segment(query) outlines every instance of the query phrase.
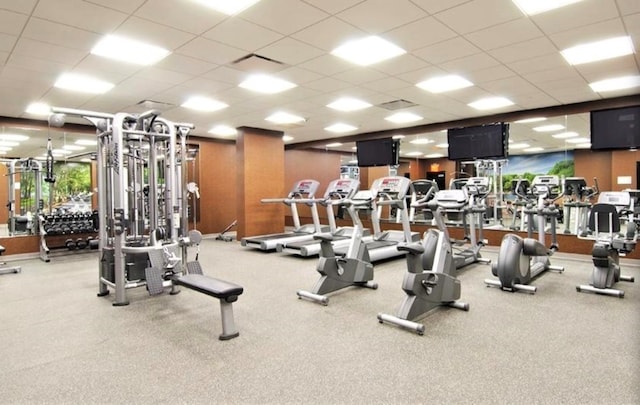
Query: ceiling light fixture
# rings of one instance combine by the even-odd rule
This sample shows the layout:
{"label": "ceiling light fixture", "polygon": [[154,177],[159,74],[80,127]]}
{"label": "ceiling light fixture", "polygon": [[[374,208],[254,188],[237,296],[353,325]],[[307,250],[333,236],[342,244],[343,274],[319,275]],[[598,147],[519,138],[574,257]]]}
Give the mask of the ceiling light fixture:
{"label": "ceiling light fixture", "polygon": [[18,142],[12,141],[0,140],[0,146],[15,147],[19,146],[21,144]]}
{"label": "ceiling light fixture", "polygon": [[637,76],[627,76],[615,78],[607,79],[591,83],[589,85],[594,92],[605,92],[610,91],[623,90],[638,87],[640,87],[640,76],[636,75]]}
{"label": "ceiling light fixture", "polygon": [[284,135],[283,134],[282,139],[284,142],[288,142],[294,140],[294,137],[289,135]]}
{"label": "ceiling light fixture", "polygon": [[80,140],[76,140],[75,143],[76,145],[91,146],[97,146],[97,140],[83,139],[78,139]]}
{"label": "ceiling light fixture", "polygon": [[617,37],[576,46],[562,50],[561,54],[570,65],[577,65],[614,58],[627,55],[633,54],[634,50],[631,38],[627,36]]}
{"label": "ceiling light fixture", "polygon": [[61,148],[72,151],[78,151],[85,150],[86,148],[85,146],[75,145],[65,145]]}
{"label": "ceiling light fixture", "polygon": [[579,138],[574,138],[566,139],[564,142],[577,144],[586,143],[590,142],[590,139],[585,137],[577,137]]}
{"label": "ceiling light fixture", "polygon": [[17,141],[15,142],[25,141],[29,139],[29,136],[17,134],[12,134],[2,133],[4,134],[0,134],[0,141]]}
{"label": "ceiling light fixture", "polygon": [[25,112],[30,114],[48,116],[51,112],[50,107],[48,104],[40,102],[36,102],[29,104],[25,111]]}
{"label": "ceiling light fixture", "polygon": [[411,144],[422,145],[433,143],[435,141],[425,138],[418,138],[410,141]]}
{"label": "ceiling light fixture", "polygon": [[342,146],[342,143],[338,142],[334,142],[336,143],[331,143],[324,145],[327,147],[337,147]]}
{"label": "ceiling light fixture", "polygon": [[530,148],[526,148],[522,150],[525,152],[539,152],[544,150],[544,148],[542,147],[532,147]]}
{"label": "ceiling light fixture", "polygon": [[447,143],[439,143],[441,144],[434,145],[438,148],[443,148],[441,149],[448,148],[449,144]]}
{"label": "ceiling light fixture", "polygon": [[395,135],[394,136],[393,134],[392,139],[397,140],[399,140],[405,138],[405,135],[399,134]]}
{"label": "ceiling light fixture", "polygon": [[549,132],[561,130],[565,128],[563,125],[559,124],[549,124],[551,125],[547,125],[535,127],[532,129],[537,132]]}
{"label": "ceiling light fixture", "polygon": [[273,94],[288,90],[297,86],[297,85],[288,81],[264,74],[256,74],[250,76],[241,83],[240,82],[239,87],[260,93]]}
{"label": "ceiling light fixture", "polygon": [[416,86],[432,93],[441,93],[451,91],[468,87],[473,86],[473,83],[462,77],[458,75],[449,75],[445,76],[435,77],[434,78],[426,80],[416,84]]}
{"label": "ceiling light fixture", "polygon": [[363,101],[358,99],[345,97],[337,100],[327,105],[327,107],[337,110],[347,112],[351,111],[355,111],[367,108],[372,106],[372,104]]}
{"label": "ceiling light fixture", "polygon": [[331,53],[348,61],[361,66],[368,66],[406,53],[405,50],[386,40],[376,36],[370,36],[357,40],[352,40],[334,49]]}
{"label": "ceiling light fixture", "polygon": [[425,155],[425,158],[440,158],[444,157],[444,155],[440,153],[435,153],[431,154]]}
{"label": "ceiling light fixture", "polygon": [[560,133],[552,135],[553,138],[560,139],[565,139],[570,138],[577,137],[580,135],[576,132],[562,132],[564,133]]}
{"label": "ceiling light fixture", "polygon": [[510,100],[504,97],[492,97],[488,98],[484,98],[468,104],[468,106],[478,110],[485,110],[502,108],[504,107],[513,105],[514,103]]}
{"label": "ceiling light fixture", "polygon": [[416,151],[411,151],[413,152],[408,152],[403,155],[410,157],[415,157],[422,156],[423,154],[422,152]]}
{"label": "ceiling light fixture", "polygon": [[260,0],[194,0],[197,2],[214,9],[222,13],[229,15],[234,15],[239,13],[250,7],[258,2]]}
{"label": "ceiling light fixture", "polygon": [[160,47],[135,40],[113,35],[107,35],[96,44],[91,50],[91,54],[133,64],[147,66],[152,65],[169,55],[170,51]]}
{"label": "ceiling light fixture", "polygon": [[409,112],[399,112],[385,118],[385,120],[395,123],[406,123],[418,121],[423,119],[424,118],[416,114]]}
{"label": "ceiling light fixture", "polygon": [[113,88],[114,84],[84,75],[72,73],[68,73],[60,76],[53,85],[58,88],[84,93],[97,94],[105,93]]}
{"label": "ceiling light fixture", "polygon": [[530,118],[514,121],[516,123],[531,123],[535,122],[544,121],[548,119],[545,117],[532,117],[534,118]]}
{"label": "ceiling light fixture", "polygon": [[566,6],[580,1],[582,0],[513,0],[517,7],[525,14],[530,16],[538,14],[558,8]]}
{"label": "ceiling light fixture", "polygon": [[302,122],[306,121],[305,118],[295,115],[284,112],[277,112],[271,115],[264,119],[277,124],[293,124]]}
{"label": "ceiling light fixture", "polygon": [[357,127],[348,124],[340,123],[336,123],[324,128],[327,131],[336,133],[340,133],[349,132],[357,129]]}
{"label": "ceiling light fixture", "polygon": [[221,124],[215,126],[208,131],[208,133],[221,136],[232,136],[237,134],[237,130],[230,126]]}
{"label": "ceiling light fixture", "polygon": [[193,96],[188,99],[181,105],[183,108],[187,108],[193,110],[205,112],[212,112],[220,110],[228,107],[228,104],[207,97],[199,96]]}

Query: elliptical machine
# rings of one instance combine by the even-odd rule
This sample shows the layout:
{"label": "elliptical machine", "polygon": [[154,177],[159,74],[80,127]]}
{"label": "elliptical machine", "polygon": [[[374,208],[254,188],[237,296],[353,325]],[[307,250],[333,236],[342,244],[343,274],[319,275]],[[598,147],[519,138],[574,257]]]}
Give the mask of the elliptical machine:
{"label": "elliptical machine", "polygon": [[428,203],[439,229],[427,229],[422,243],[410,243],[398,245],[398,250],[407,251],[407,272],[403,278],[402,289],[406,294],[395,316],[382,313],[377,314],[377,318],[380,323],[388,323],[412,330],[421,335],[424,335],[425,325],[414,321],[439,306],[448,306],[466,311],[470,308],[468,304],[456,301],[460,298],[461,292],[460,280],[456,278],[456,266],[453,255],[453,249],[443,217],[443,213],[450,207],[451,193],[456,193],[461,190],[444,190],[436,193],[434,198]]}
{"label": "elliptical machine", "polygon": [[620,215],[629,213],[628,209],[631,205],[631,198],[629,192],[603,192],[600,196],[597,203],[592,207],[588,223],[588,229],[595,241],[592,250],[592,259],[594,266],[591,278],[591,283],[587,285],[580,285],[576,287],[578,292],[588,292],[624,298],[625,291],[612,287],[619,281],[634,282],[634,277],[620,274],[620,257],[634,250],[637,242],[636,225],[633,221],[627,222],[626,235],[620,235]]}
{"label": "elliptical machine", "polygon": [[[494,286],[506,291],[514,292],[520,290],[532,293],[536,293],[537,287],[528,284],[547,270],[563,272],[563,267],[550,265],[549,257],[559,249],[556,233],[556,220],[560,212],[553,202],[559,193],[560,181],[559,177],[554,175],[536,176],[532,183],[532,193],[537,196],[537,206],[532,201],[523,212],[528,216],[528,234],[526,239],[514,234],[508,234],[503,237],[496,262],[492,264],[492,274],[500,280],[487,279],[483,281],[489,286]],[[551,244],[550,248],[545,247],[545,227],[547,218],[550,222]],[[537,225],[538,240],[533,239],[533,229],[534,215],[537,215]],[[521,189],[517,185],[516,190]],[[522,194],[520,197],[525,198]]]}

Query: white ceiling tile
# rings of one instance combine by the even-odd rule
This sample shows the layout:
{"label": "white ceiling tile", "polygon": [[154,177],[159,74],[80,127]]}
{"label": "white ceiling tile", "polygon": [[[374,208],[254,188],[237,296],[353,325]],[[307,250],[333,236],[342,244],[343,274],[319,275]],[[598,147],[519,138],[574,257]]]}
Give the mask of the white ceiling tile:
{"label": "white ceiling tile", "polygon": [[557,69],[562,70],[569,69],[569,65],[563,57],[558,53],[551,53],[519,61],[509,64],[509,68],[520,74],[524,74],[542,71],[547,71]]}
{"label": "white ceiling tile", "polygon": [[516,75],[516,73],[507,67],[503,65],[496,65],[488,68],[476,70],[466,73],[465,77],[473,83],[477,85],[479,84],[497,80],[503,80],[512,77]]}
{"label": "white ceiling tile", "polygon": [[190,57],[173,53],[172,53],[155,65],[156,67],[182,73],[193,75],[201,75],[217,67],[218,65]]}
{"label": "white ceiling tile", "polygon": [[352,7],[357,4],[363,2],[363,0],[304,0],[304,2],[309,4],[326,12],[330,14],[335,14],[345,9]]}
{"label": "white ceiling tile", "polygon": [[479,53],[482,51],[470,42],[462,37],[454,38],[421,48],[413,52],[415,55],[432,64],[438,64]]}
{"label": "white ceiling tile", "polygon": [[436,76],[438,76],[448,73],[437,66],[430,66],[425,68],[397,75],[398,78],[410,83],[415,84],[427,80]]}
{"label": "white ceiling tile", "polygon": [[291,67],[278,72],[278,77],[300,85],[320,79],[322,75],[308,70],[296,67]]}
{"label": "white ceiling tile", "polygon": [[10,54],[7,52],[0,51],[0,66],[3,66],[6,62]]}
{"label": "white ceiling tile", "polygon": [[221,65],[227,64],[241,57],[246,55],[246,52],[237,48],[234,48],[218,42],[209,40],[204,38],[199,37],[184,45],[174,51],[181,55],[189,56],[194,58]]}
{"label": "white ceiling tile", "polygon": [[291,38],[284,38],[278,41],[258,50],[259,55],[290,65],[295,65],[324,54],[322,50]]}
{"label": "white ceiling tile", "polygon": [[6,65],[14,68],[24,70],[26,74],[32,75],[37,73],[37,80],[51,80],[50,83],[52,85],[56,78],[61,74],[72,69],[73,65],[27,56],[17,54],[13,53],[7,61]]}
{"label": "white ceiling tile", "polygon": [[305,83],[304,82],[304,86],[310,88],[314,90],[321,91],[331,92],[342,89],[347,88],[352,85],[348,83],[334,78],[324,77],[317,80]]}
{"label": "white ceiling tile", "polygon": [[126,14],[107,8],[89,3],[79,0],[39,0],[39,1],[32,15],[40,18],[94,32],[105,33],[111,32],[123,22],[127,18]]}
{"label": "white ceiling tile", "polygon": [[8,34],[13,35],[20,35],[28,19],[28,16],[21,14],[5,10],[0,10],[0,33]]}
{"label": "white ceiling tile", "polygon": [[385,74],[372,69],[364,68],[356,68],[343,72],[334,75],[335,78],[353,84],[361,84],[372,81],[381,79],[387,77]]}
{"label": "white ceiling tile", "polygon": [[636,13],[640,13],[640,3],[636,0],[616,0],[616,2],[620,11],[622,15],[630,15]]}
{"label": "white ceiling tile", "polygon": [[95,4],[100,5],[104,7],[111,8],[128,14],[132,13],[142,5],[147,0],[85,0],[86,2]]}
{"label": "white ceiling tile", "polygon": [[138,94],[140,99],[147,99],[146,95],[153,94],[163,91],[174,86],[170,84],[138,77],[131,77],[122,81],[115,86],[113,90],[119,93],[130,94]]}
{"label": "white ceiling tile", "polygon": [[270,0],[259,2],[242,13],[240,17],[269,29],[280,33],[284,35],[289,35],[329,17],[328,14],[312,6],[297,0]]}
{"label": "white ceiling tile", "polygon": [[204,95],[218,99],[223,102],[228,103],[225,99],[220,99],[215,95],[222,91],[235,87],[230,84],[208,79],[201,77],[197,77],[180,83],[180,86],[183,88],[189,89],[191,94],[195,91],[200,91]]}
{"label": "white ceiling tile", "polygon": [[412,0],[414,3],[429,13],[433,14],[449,9],[453,8],[461,4],[467,3],[472,0]]}
{"label": "white ceiling tile", "polygon": [[500,64],[496,59],[485,53],[478,53],[480,54],[471,55],[440,64],[440,67],[452,73],[458,73],[464,75],[465,72],[471,72],[497,66]]}
{"label": "white ceiling tile", "polygon": [[4,51],[8,52],[12,50],[16,43],[18,38],[18,36],[11,35],[2,33],[0,33],[0,51]]}
{"label": "white ceiling tile", "polygon": [[177,72],[163,69],[153,66],[147,67],[137,72],[134,77],[146,78],[147,79],[175,85],[186,82],[192,78],[192,75]]}
{"label": "white ceiling tile", "polygon": [[309,26],[293,34],[292,37],[326,51],[330,51],[336,48],[348,40],[361,38],[367,35],[364,32],[337,18],[331,17]]}
{"label": "white ceiling tile", "polygon": [[611,78],[630,75],[636,75],[640,74],[635,58],[631,55],[603,61],[596,63],[592,63],[575,66],[576,69],[587,81],[591,82]]}
{"label": "white ceiling tile", "polygon": [[89,51],[99,40],[102,36],[93,32],[53,22],[38,18],[33,17],[29,21],[26,26],[22,35],[26,38],[84,51]]}
{"label": "white ceiling tile", "polygon": [[426,68],[430,66],[427,62],[417,57],[410,54],[406,54],[378,63],[373,66],[374,69],[390,75],[397,75],[408,72]]}
{"label": "white ceiling tile", "polygon": [[74,71],[78,73],[94,75],[103,80],[106,80],[115,83],[117,83],[131,76],[144,68],[138,65],[122,63],[118,61],[107,59],[93,55],[89,55],[74,67]]}
{"label": "white ceiling tile", "polygon": [[253,52],[282,38],[281,34],[262,27],[258,25],[239,18],[228,19],[202,34],[206,38],[227,44],[234,47],[245,50],[248,52]]}
{"label": "white ceiling tile", "polygon": [[614,0],[593,0],[591,1],[583,1],[543,13],[532,16],[534,23],[548,35],[578,27],[603,21],[618,17],[618,11]]}
{"label": "white ceiling tile", "polygon": [[490,50],[521,42],[538,38],[543,36],[543,33],[532,23],[530,19],[524,18],[514,20],[471,33],[466,37],[475,45],[484,50]]}
{"label": "white ceiling tile", "polygon": [[225,66],[220,66],[215,69],[210,71],[203,75],[203,77],[213,80],[219,81],[232,84],[237,85],[243,81],[249,74],[248,72],[242,71]]}
{"label": "white ceiling tile", "polygon": [[358,28],[373,34],[380,34],[419,19],[428,15],[424,11],[407,0],[396,0],[392,1],[384,0],[369,0],[337,14],[339,18],[353,25]]}
{"label": "white ceiling tile", "polygon": [[518,99],[525,95],[539,94],[541,90],[520,76],[514,76],[484,83],[478,85],[487,91],[496,94],[509,94],[514,96],[518,96]]}
{"label": "white ceiling tile", "polygon": [[488,53],[498,60],[504,63],[509,63],[558,52],[558,50],[554,44],[546,37],[542,37],[522,42],[491,50]]}
{"label": "white ceiling tile", "polygon": [[75,92],[52,87],[46,93],[43,97],[51,106],[70,108],[80,108],[83,104],[96,97],[94,94],[91,94]]}
{"label": "white ceiling tile", "polygon": [[18,12],[24,14],[30,14],[33,10],[34,7],[38,0],[22,0],[18,1],[14,0],[0,0],[0,9],[13,11]]}
{"label": "white ceiling tile", "polygon": [[300,67],[322,74],[329,76],[333,76],[338,73],[346,71],[354,67],[353,65],[333,55],[326,54],[298,65]]}
{"label": "white ceiling tile", "polygon": [[383,92],[402,88],[407,87],[413,85],[413,84],[397,78],[393,77],[386,77],[376,81],[370,82],[363,84],[363,87],[374,90]]}
{"label": "white ceiling tile", "polygon": [[166,25],[176,29],[195,34],[201,34],[210,29],[219,23],[225,20],[226,16],[212,9],[194,1],[180,1],[178,6],[175,0],[148,0],[135,12],[135,16],[146,19],[153,22]]}
{"label": "white ceiling tile", "polygon": [[459,34],[464,34],[476,31],[512,20],[518,19],[522,17],[522,12],[511,1],[499,0],[474,0],[438,13],[434,16]]}
{"label": "white ceiling tile", "polygon": [[621,19],[613,19],[576,28],[549,35],[552,42],[561,50],[574,46],[618,36],[623,36],[627,35],[625,28]]}
{"label": "white ceiling tile", "polygon": [[12,82],[14,84],[6,84],[4,85],[15,86],[18,88],[25,88],[45,90],[54,85],[52,79],[55,79],[56,75],[50,72],[44,73],[38,71],[34,78],[34,71],[27,69],[19,64],[15,65],[15,66],[11,64],[11,56],[6,66],[4,67],[0,76],[3,80]]}
{"label": "white ceiling tile", "polygon": [[81,60],[85,55],[87,53],[73,49],[46,43],[29,39],[22,37],[17,43],[15,47],[14,52],[19,55],[34,57],[35,58],[48,60],[56,62],[74,64]]}
{"label": "white ceiling tile", "polygon": [[181,46],[196,37],[194,35],[186,32],[140,18],[136,17],[130,17],[112,33],[114,34],[144,42],[167,49],[171,51]]}
{"label": "white ceiling tile", "polygon": [[419,48],[453,38],[457,36],[455,32],[437,20],[433,17],[426,17],[421,19],[399,27],[391,31],[384,33],[386,38],[407,51],[412,51]]}

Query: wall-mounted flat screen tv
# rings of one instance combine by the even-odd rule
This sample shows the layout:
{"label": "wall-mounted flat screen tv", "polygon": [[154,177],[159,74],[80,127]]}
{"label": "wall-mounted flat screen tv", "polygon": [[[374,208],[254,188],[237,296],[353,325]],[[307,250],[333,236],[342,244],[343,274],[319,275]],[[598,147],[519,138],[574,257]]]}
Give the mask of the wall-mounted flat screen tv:
{"label": "wall-mounted flat screen tv", "polygon": [[590,116],[591,142],[591,150],[630,149],[640,147],[640,106],[634,106],[621,108],[591,111]]}
{"label": "wall-mounted flat screen tv", "polygon": [[448,145],[448,156],[449,160],[499,159],[506,158],[508,153],[507,149],[509,130],[509,125],[505,123],[497,123],[477,126],[458,128],[452,128],[447,131]]}
{"label": "wall-mounted flat screen tv", "polygon": [[359,141],[356,142],[357,150],[358,167],[385,166],[389,165],[391,166],[398,165],[399,157],[399,142],[390,138],[382,138],[384,139],[379,139]]}

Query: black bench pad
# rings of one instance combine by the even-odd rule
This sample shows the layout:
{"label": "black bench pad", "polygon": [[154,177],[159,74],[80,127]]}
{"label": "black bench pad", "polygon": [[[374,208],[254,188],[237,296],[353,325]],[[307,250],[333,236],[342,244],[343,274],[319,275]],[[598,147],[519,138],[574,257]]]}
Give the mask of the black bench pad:
{"label": "black bench pad", "polygon": [[237,300],[237,297],[243,293],[243,287],[236,284],[213,278],[198,274],[188,274],[180,277],[176,277],[171,280],[174,284],[183,286],[199,292],[219,299],[223,299],[228,302],[233,302]]}

